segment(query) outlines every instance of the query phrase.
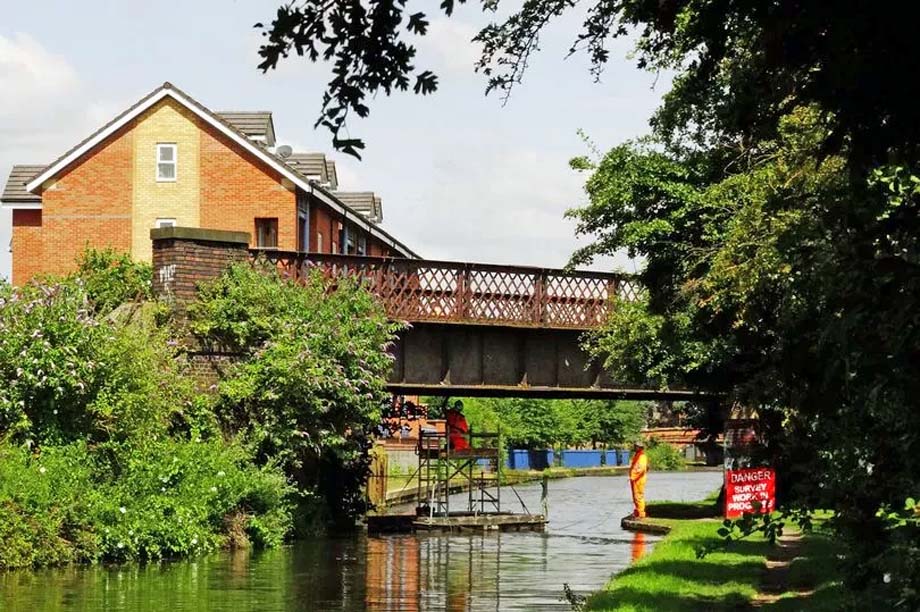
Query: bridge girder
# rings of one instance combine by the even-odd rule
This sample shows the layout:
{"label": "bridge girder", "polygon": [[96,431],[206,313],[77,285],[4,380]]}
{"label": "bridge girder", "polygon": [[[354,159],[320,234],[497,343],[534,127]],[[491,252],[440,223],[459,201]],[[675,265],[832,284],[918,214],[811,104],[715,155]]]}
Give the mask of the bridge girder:
{"label": "bridge girder", "polygon": [[394,393],[406,395],[505,397],[677,400],[712,399],[716,397],[695,391],[639,388],[628,387],[613,381],[598,363],[592,361],[582,348],[582,330],[455,324],[418,323],[402,332],[393,348],[394,366],[388,381],[388,389]]}

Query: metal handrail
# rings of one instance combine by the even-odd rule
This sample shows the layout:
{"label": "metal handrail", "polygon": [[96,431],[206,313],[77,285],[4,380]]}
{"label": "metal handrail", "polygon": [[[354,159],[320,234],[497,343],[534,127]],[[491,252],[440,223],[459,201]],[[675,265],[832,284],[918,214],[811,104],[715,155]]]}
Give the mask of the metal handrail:
{"label": "metal handrail", "polygon": [[262,250],[252,250],[251,255],[253,262],[264,261],[274,266],[286,277],[301,280],[316,269],[329,278],[348,276],[360,278],[380,300],[391,318],[413,322],[471,323],[490,325],[526,325],[538,327],[591,329],[604,323],[616,302],[636,300],[642,290],[636,278],[625,274],[474,263]]}

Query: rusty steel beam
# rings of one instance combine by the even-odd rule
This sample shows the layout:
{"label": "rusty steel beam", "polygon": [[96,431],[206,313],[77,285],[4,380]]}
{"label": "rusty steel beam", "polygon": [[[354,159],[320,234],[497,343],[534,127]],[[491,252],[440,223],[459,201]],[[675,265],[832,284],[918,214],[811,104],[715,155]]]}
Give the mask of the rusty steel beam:
{"label": "rusty steel beam", "polygon": [[650,389],[625,387],[609,388],[570,388],[539,386],[507,385],[471,385],[388,383],[387,390],[398,395],[419,395],[441,397],[493,397],[497,398],[518,397],[545,399],[593,399],[616,400],[668,400],[672,401],[705,400],[715,400],[722,399],[721,395],[700,391],[673,389]]}
{"label": "rusty steel beam", "polygon": [[394,360],[387,384],[392,392],[402,394],[453,395],[508,397],[643,399],[703,399],[715,396],[698,390],[641,388],[627,386],[613,380],[598,362],[585,353],[582,347],[582,332],[575,330],[561,330],[442,324],[418,324],[400,333],[392,348]]}

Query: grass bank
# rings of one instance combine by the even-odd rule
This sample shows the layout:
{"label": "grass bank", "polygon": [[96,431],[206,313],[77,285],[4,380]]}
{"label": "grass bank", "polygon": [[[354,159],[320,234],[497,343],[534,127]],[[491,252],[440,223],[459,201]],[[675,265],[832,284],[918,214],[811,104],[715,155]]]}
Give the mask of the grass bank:
{"label": "grass bank", "polygon": [[841,585],[836,559],[839,549],[829,532],[820,524],[801,539],[795,558],[786,572],[782,590],[768,601],[762,601],[766,572],[766,561],[776,553],[776,547],[759,537],[732,543],[698,560],[696,552],[699,547],[717,545],[721,539],[716,534],[719,518],[698,518],[705,513],[712,514],[712,503],[708,501],[696,504],[661,503],[649,505],[649,516],[685,516],[694,518],[654,518],[655,522],[669,525],[672,530],[649,554],[615,577],[599,592],[590,597],[585,606],[586,610],[606,610],[622,612],[677,612],[705,610],[750,610],[757,600],[758,607],[782,612],[805,609],[819,611],[838,610],[846,606],[846,595]]}

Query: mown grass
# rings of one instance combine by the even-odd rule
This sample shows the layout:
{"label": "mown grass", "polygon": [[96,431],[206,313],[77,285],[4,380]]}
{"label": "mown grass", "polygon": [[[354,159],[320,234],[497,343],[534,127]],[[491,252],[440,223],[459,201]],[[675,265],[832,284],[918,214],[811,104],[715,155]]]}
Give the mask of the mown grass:
{"label": "mown grass", "polygon": [[[721,541],[716,532],[721,522],[716,518],[688,519],[653,519],[672,528],[671,533],[654,548],[652,552],[612,579],[603,590],[589,598],[585,609],[624,612],[676,612],[706,610],[747,610],[762,585],[766,558],[773,546],[758,536],[724,545],[700,560],[695,553],[699,547],[717,545]],[[845,606],[846,601],[837,567],[836,556],[839,549],[828,533],[819,526],[815,531],[806,535],[802,544],[801,557],[793,562],[788,575],[788,590],[779,600],[763,607],[780,612],[799,610],[838,610]],[[686,516],[712,508],[712,500],[696,504],[683,504]],[[652,516],[658,508],[676,511],[681,504],[666,502],[650,506]],[[813,591],[810,595],[804,596],[802,591]]]}

